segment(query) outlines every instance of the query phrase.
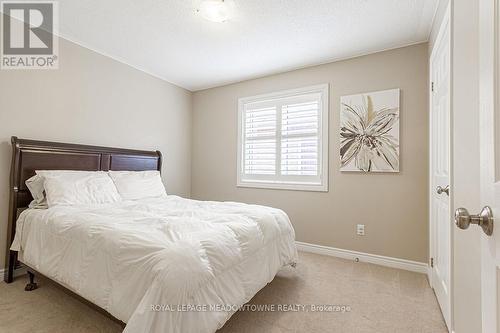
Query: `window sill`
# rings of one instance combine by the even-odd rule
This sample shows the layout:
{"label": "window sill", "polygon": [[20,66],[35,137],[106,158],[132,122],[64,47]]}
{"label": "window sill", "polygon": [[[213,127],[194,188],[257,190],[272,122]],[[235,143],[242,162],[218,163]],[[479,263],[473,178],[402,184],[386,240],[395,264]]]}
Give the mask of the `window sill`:
{"label": "window sill", "polygon": [[328,184],[304,183],[290,183],[270,182],[248,181],[240,181],[237,183],[237,187],[246,188],[272,189],[279,190],[309,191],[318,192],[328,192]]}

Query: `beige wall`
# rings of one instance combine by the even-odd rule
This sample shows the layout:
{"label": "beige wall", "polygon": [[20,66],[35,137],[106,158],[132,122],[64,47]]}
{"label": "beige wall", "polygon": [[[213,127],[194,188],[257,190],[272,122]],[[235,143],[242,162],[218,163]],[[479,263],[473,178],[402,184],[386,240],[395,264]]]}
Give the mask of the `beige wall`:
{"label": "beige wall", "polygon": [[[425,262],[428,255],[428,51],[425,43],[412,46],[253,80],[197,92],[193,96],[192,179],[191,197],[199,199],[230,200],[264,204],[284,209],[290,216],[299,241]],[[237,122],[237,98],[321,83],[330,83],[330,115],[329,170],[330,180],[329,193],[240,188],[236,188]],[[363,92],[401,87],[401,172],[396,174],[339,173],[339,96]],[[366,224],[366,236],[355,236],[356,223]]]}
{"label": "beige wall", "polygon": [[10,136],[15,135],[22,138],[26,138],[143,149],[161,150],[164,156],[163,173],[168,193],[190,196],[191,132],[191,93],[187,91],[118,62],[64,40],[60,40],[60,69],[53,70],[0,71],[0,269],[3,268],[6,246],[6,238],[8,207],[8,187],[11,155]]}

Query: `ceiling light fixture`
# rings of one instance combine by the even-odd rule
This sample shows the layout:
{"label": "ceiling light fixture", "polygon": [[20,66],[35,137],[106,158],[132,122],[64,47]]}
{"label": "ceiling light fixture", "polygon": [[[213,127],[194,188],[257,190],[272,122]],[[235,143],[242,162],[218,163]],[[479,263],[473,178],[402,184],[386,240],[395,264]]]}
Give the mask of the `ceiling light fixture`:
{"label": "ceiling light fixture", "polygon": [[201,3],[199,9],[196,11],[201,14],[202,17],[210,21],[220,23],[227,21],[231,16],[233,8],[233,2],[230,0],[206,0]]}

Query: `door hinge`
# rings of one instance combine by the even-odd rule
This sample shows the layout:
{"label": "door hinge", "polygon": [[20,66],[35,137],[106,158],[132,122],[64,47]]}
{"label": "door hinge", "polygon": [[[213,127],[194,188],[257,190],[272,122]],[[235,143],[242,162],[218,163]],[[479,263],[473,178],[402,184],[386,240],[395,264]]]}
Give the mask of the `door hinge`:
{"label": "door hinge", "polygon": [[431,258],[430,261],[430,265],[432,269],[434,266],[434,258]]}
{"label": "door hinge", "polygon": [[434,92],[434,82],[431,82],[431,92]]}

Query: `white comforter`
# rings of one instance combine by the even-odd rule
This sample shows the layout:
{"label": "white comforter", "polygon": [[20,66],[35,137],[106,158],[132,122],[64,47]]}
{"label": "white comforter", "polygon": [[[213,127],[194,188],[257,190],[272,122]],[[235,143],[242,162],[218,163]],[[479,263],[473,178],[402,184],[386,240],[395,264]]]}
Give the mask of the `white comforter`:
{"label": "white comforter", "polygon": [[286,214],[281,210],[260,206],[229,202],[207,202],[184,199],[176,196],[168,196],[168,198],[121,203],[96,207],[56,207],[45,210],[29,209],[23,212],[18,220],[17,231],[12,250],[18,251],[23,262],[74,291],[99,306],[127,324],[124,332],[183,332],[214,332],[224,324],[239,306],[245,303],[270,281],[281,267],[295,262],[297,257],[293,229]]}

